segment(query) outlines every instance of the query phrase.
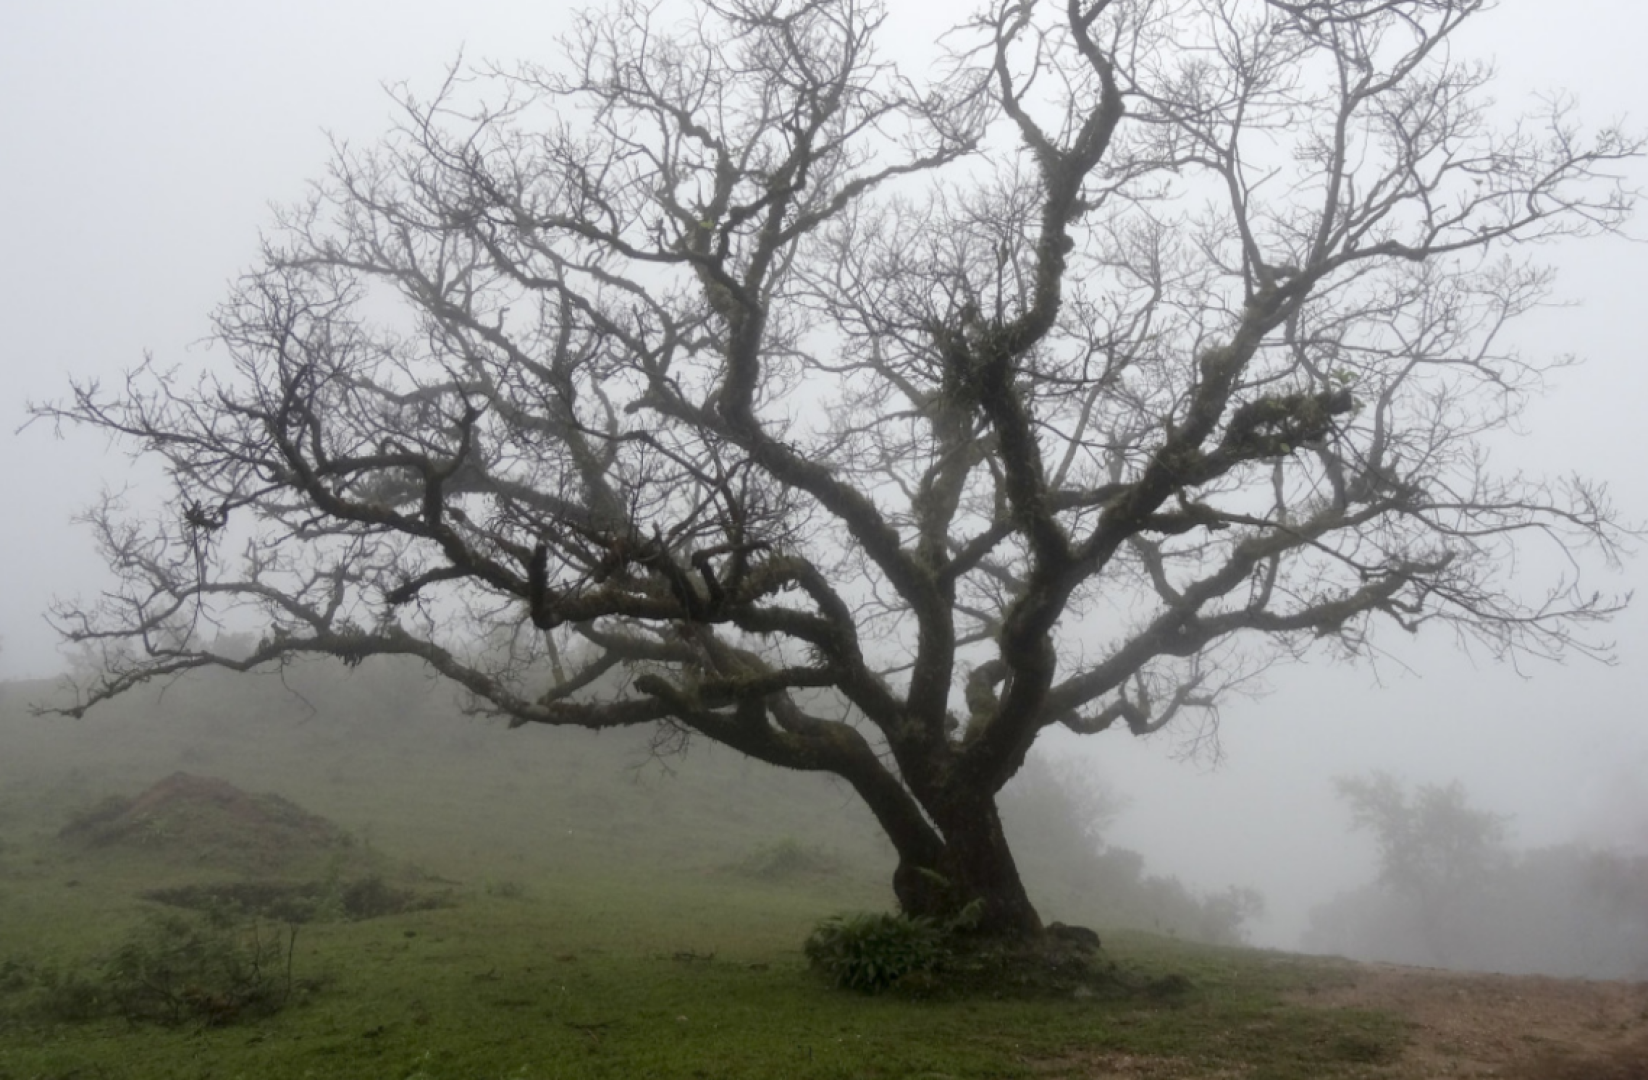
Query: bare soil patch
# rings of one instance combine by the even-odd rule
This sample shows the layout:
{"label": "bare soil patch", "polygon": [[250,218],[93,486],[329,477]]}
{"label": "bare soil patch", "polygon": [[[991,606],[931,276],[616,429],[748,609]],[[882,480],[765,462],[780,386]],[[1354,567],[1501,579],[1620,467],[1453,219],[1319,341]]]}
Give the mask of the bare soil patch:
{"label": "bare soil patch", "polygon": [[1512,1080],[1648,1080],[1648,984],[1446,972],[1427,969],[1374,964],[1347,966],[1347,983],[1314,991],[1295,1000],[1315,1007],[1376,1009],[1404,1016],[1413,1026],[1413,1036],[1399,1063],[1381,1074],[1399,1078],[1508,1078]]}
{"label": "bare soil patch", "polygon": [[276,794],[251,794],[222,779],[177,772],[132,798],[113,797],[73,819],[59,835],[91,853],[127,850],[208,871],[227,872],[235,878],[148,889],[138,894],[144,899],[180,908],[235,914],[295,923],[328,918],[364,919],[451,905],[451,891],[432,893],[393,883],[383,876],[388,861],[376,852],[356,850],[351,836],[339,826]]}
{"label": "bare soil patch", "polygon": [[192,864],[255,873],[272,873],[311,864],[351,848],[352,836],[326,818],[310,813],[277,794],[251,794],[224,780],[177,771],[133,798],[113,797],[73,819],[59,834],[65,839],[96,848],[125,848],[166,855]]}

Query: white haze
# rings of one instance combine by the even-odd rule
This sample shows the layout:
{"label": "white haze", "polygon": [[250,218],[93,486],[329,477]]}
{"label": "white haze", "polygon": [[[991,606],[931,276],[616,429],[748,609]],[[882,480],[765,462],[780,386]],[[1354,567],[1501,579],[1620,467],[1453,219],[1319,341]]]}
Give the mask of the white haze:
{"label": "white haze", "polygon": [[[297,198],[328,156],[326,135],[369,143],[390,121],[386,79],[430,88],[462,46],[470,59],[549,56],[559,16],[553,5],[500,0],[453,3],[315,0],[274,5],[174,0],[139,5],[69,1],[11,5],[0,41],[0,205],[6,206],[0,309],[6,461],[0,486],[8,526],[0,535],[0,679],[53,674],[64,662],[40,615],[53,595],[93,594],[104,581],[87,534],[69,521],[103,489],[142,479],[118,452],[85,435],[58,441],[38,425],[14,435],[26,400],[63,395],[69,375],[115,380],[149,350],[163,363],[201,364],[208,313],[234,274],[252,260],[270,202]],[[1332,798],[1331,777],[1380,768],[1430,783],[1461,779],[1477,806],[1515,816],[1513,841],[1528,847],[1576,840],[1648,852],[1648,728],[1641,715],[1648,696],[1648,617],[1636,608],[1611,627],[1620,663],[1529,664],[1520,673],[1458,651],[1446,636],[1383,636],[1392,658],[1376,670],[1316,664],[1275,670],[1270,695],[1226,708],[1217,767],[1170,734],[1140,743],[1122,735],[1048,740],[1059,753],[1077,753],[1131,800],[1111,838],[1145,853],[1151,867],[1202,887],[1255,886],[1270,902],[1257,940],[1291,947],[1311,906],[1374,875],[1371,844],[1347,833],[1347,816]],[[1617,239],[1538,250],[1563,268],[1558,292],[1576,305],[1542,313],[1516,331],[1528,352],[1579,353],[1590,362],[1564,375],[1504,453],[1528,469],[1579,470],[1610,480],[1627,515],[1648,518],[1648,480],[1641,451],[1648,367],[1642,362],[1648,247]],[[1648,9],[1611,0],[1578,0],[1560,5],[1514,0],[1481,21],[1483,49],[1500,57],[1502,105],[1538,91],[1572,90],[1589,122],[1606,122],[1639,105],[1638,126],[1648,125],[1648,74],[1639,57]],[[935,18],[900,9],[889,41],[930,41]],[[1628,590],[1645,572],[1641,562],[1595,584],[1606,591]]]}

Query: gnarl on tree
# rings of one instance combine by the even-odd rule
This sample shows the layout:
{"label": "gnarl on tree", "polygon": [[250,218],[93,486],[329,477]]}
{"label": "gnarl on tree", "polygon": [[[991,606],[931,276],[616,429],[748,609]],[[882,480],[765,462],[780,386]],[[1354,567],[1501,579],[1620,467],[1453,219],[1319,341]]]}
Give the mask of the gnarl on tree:
{"label": "gnarl on tree", "polygon": [[[108,503],[88,515],[119,583],[96,602],[60,604],[56,624],[100,662],[74,713],[147,680],[211,664],[250,670],[305,654],[415,656],[518,725],[656,726],[666,741],[705,736],[775,765],[838,774],[868,803],[898,852],[895,892],[906,911],[940,916],[982,899],[982,931],[1026,935],[1040,927],[1003,837],[994,799],[1044,729],[1152,731],[1211,712],[1270,662],[1323,645],[1361,655],[1375,626],[1441,623],[1508,656],[1596,649],[1585,629],[1622,603],[1561,580],[1530,593],[1506,573],[1524,537],[1613,557],[1628,533],[1596,484],[1495,473],[1483,452],[1552,366],[1514,352],[1505,326],[1545,297],[1550,275],[1523,255],[1529,242],[1615,231],[1633,195],[1614,173],[1643,146],[1618,130],[1584,131],[1559,97],[1501,125],[1482,95],[1491,73],[1454,43],[1482,0],[996,1],[950,34],[936,77],[913,81],[875,48],[888,14],[869,0],[711,0],[658,7],[621,0],[576,22],[559,65],[457,70],[431,99],[400,93],[401,124],[376,148],[341,147],[310,200],[281,214],[261,257],[215,315],[223,362],[195,378],[149,362],[116,388],[83,383],[36,414],[119,434],[168,471],[170,502],[152,517]],[[267,628],[249,656],[214,650],[208,630],[251,610]]]}

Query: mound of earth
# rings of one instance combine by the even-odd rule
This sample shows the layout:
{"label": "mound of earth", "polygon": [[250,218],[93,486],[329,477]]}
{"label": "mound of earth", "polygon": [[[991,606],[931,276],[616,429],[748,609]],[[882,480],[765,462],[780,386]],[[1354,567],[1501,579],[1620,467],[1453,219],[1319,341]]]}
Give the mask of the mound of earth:
{"label": "mound of earth", "polygon": [[100,848],[128,848],[163,854],[195,864],[259,873],[269,873],[311,865],[350,847],[354,841],[344,829],[276,794],[251,794],[224,780],[178,771],[133,798],[113,797],[74,819],[59,834],[65,839]]}

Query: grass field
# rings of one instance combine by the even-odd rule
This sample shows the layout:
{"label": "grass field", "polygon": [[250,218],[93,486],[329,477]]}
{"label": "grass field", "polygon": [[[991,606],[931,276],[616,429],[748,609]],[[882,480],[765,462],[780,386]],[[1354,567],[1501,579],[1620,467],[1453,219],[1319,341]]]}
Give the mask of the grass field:
{"label": "grass field", "polygon": [[[1239,1076],[1271,1079],[1379,1075],[1407,1040],[1405,1022],[1371,1010],[1311,1008],[1309,993],[1344,980],[1343,965],[1248,950],[1219,949],[1100,926],[1111,977],[1095,991],[1036,997],[897,992],[871,997],[833,989],[807,967],[800,945],[814,922],[836,911],[887,908],[890,859],[861,810],[835,786],[695,749],[664,773],[633,739],[504,730],[454,716],[438,695],[317,674],[304,689],[313,714],[270,685],[205,679],[81,722],[27,718],[19,703],[44,689],[9,687],[0,708],[0,1080],[117,1078],[935,1077]],[[132,795],[178,769],[281,795],[352,830],[357,840],[313,874],[380,874],[443,905],[367,919],[255,920],[261,943],[278,942],[273,983],[284,1007],[268,1015],[193,1014],[174,1024],[129,1021],[106,999],[116,960],[170,909],[140,896],[149,889],[233,878],[213,851],[192,851],[161,831],[141,843],[99,848],[63,840],[58,830],[111,794]],[[255,921],[244,915],[222,919],[244,941]]]}

